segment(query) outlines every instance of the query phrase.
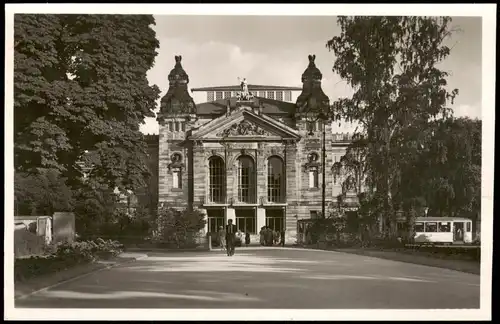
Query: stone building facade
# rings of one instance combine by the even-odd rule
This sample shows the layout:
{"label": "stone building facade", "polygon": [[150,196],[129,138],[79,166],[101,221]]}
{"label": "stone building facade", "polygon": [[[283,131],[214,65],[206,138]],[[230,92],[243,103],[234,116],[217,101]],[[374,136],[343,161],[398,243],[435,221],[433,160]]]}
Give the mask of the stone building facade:
{"label": "stone building facade", "polygon": [[[158,203],[181,209],[200,209],[207,217],[206,232],[214,232],[230,219],[244,232],[249,232],[256,239],[261,228],[266,225],[277,230],[285,229],[287,243],[295,243],[298,220],[314,218],[321,212],[322,200],[322,149],[324,144],[326,161],[325,166],[325,202],[329,209],[336,205],[338,195],[342,193],[342,179],[335,176],[332,167],[343,156],[350,139],[348,134],[337,134],[330,123],[324,123],[311,112],[328,109],[330,102],[321,87],[322,74],[314,63],[315,56],[309,56],[309,63],[302,76],[302,91],[295,103],[255,96],[250,92],[244,80],[237,95],[199,104],[195,103],[188,90],[189,77],[181,64],[181,56],[175,56],[176,62],[168,77],[170,85],[167,94],[161,99],[161,108],[157,119],[159,123],[157,183],[158,187]],[[355,193],[347,196],[355,204]]]}

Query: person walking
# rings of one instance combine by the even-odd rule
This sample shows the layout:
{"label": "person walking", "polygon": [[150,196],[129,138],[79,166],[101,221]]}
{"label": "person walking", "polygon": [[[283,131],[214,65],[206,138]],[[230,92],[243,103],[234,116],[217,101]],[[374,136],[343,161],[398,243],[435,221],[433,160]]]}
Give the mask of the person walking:
{"label": "person walking", "polygon": [[285,243],[285,231],[283,228],[280,233],[281,236],[280,241],[281,246],[284,247]]}
{"label": "person walking", "polygon": [[226,247],[228,256],[230,256],[234,255],[235,251],[235,244],[236,226],[232,224],[232,219],[228,219],[228,224],[226,227]]}
{"label": "person walking", "polygon": [[260,243],[263,247],[265,244],[265,227],[262,227],[259,233],[260,235]]}

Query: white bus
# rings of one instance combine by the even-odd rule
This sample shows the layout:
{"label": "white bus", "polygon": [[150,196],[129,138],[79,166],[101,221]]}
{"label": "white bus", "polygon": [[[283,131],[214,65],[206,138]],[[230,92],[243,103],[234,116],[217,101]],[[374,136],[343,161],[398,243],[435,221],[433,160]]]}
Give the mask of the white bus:
{"label": "white bus", "polygon": [[472,223],[471,219],[450,217],[417,217],[415,221],[415,243],[445,243],[449,244],[458,243],[472,243]]}

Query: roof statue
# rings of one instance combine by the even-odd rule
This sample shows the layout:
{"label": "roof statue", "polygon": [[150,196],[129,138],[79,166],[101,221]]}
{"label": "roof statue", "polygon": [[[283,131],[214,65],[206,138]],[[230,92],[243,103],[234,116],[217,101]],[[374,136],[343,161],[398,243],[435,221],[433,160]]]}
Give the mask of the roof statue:
{"label": "roof statue", "polygon": [[243,101],[247,101],[253,99],[253,95],[249,92],[248,88],[248,84],[245,77],[242,79],[238,77],[238,81],[240,82],[241,90],[241,92],[238,92],[237,95],[238,100]]}

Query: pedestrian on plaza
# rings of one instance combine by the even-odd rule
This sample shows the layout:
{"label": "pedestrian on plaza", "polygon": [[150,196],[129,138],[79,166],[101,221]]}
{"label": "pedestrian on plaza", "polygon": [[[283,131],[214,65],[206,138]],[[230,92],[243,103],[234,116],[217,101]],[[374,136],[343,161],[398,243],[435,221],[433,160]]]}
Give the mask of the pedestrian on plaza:
{"label": "pedestrian on plaza", "polygon": [[265,227],[263,226],[260,231],[259,233],[260,235],[260,243],[263,247],[265,244]]}
{"label": "pedestrian on plaza", "polygon": [[266,227],[265,232],[265,238],[266,246],[272,246],[272,242],[273,238],[272,230],[268,227]]}
{"label": "pedestrian on plaza", "polygon": [[236,239],[235,246],[237,247],[241,247],[243,244],[243,234],[239,228],[236,235]]}
{"label": "pedestrian on plaza", "polygon": [[217,241],[222,250],[223,249],[225,245],[225,235],[224,231],[223,226],[220,226],[217,235]]}
{"label": "pedestrian on plaza", "polygon": [[281,233],[280,243],[283,248],[285,244],[285,231],[286,230],[282,229],[280,235]]}
{"label": "pedestrian on plaza", "polygon": [[273,232],[274,245],[278,245],[279,240],[280,236],[279,232],[276,230],[274,231]]}
{"label": "pedestrian on plaza", "polygon": [[245,236],[245,244],[248,248],[248,246],[250,243],[250,234],[248,231]]}
{"label": "pedestrian on plaza", "polygon": [[226,227],[226,233],[225,237],[226,239],[226,243],[227,255],[230,256],[234,255],[235,251],[235,242],[236,238],[235,236],[237,231],[236,226],[232,224],[232,219],[228,219],[228,224]]}

